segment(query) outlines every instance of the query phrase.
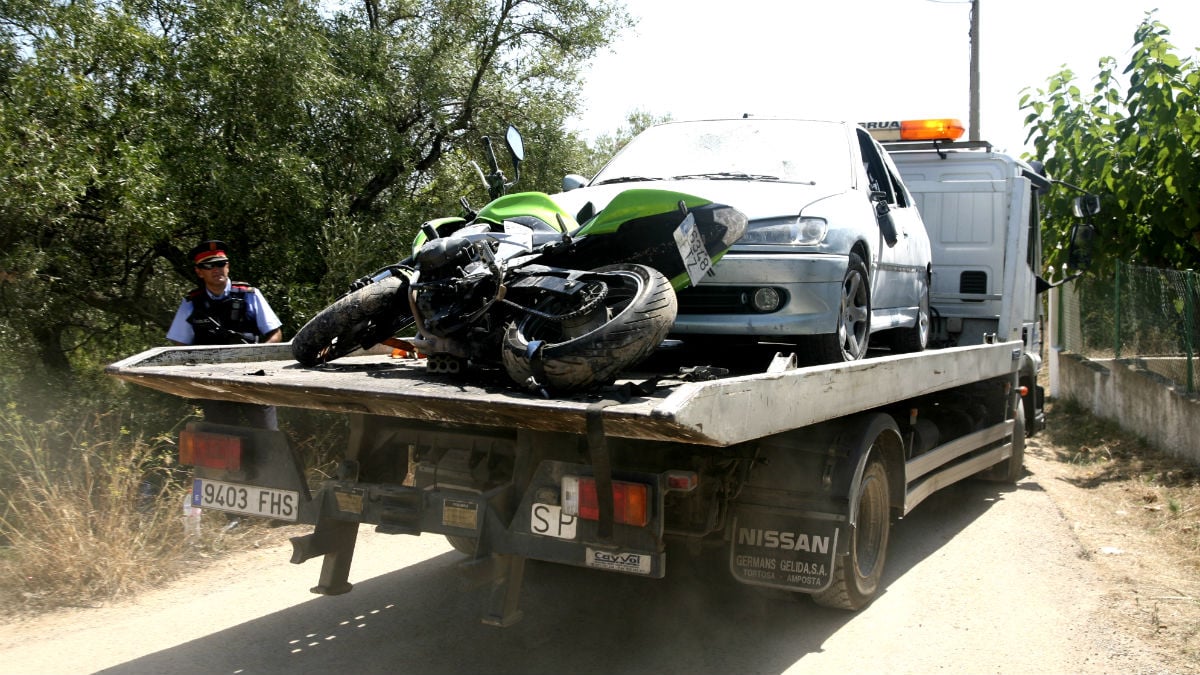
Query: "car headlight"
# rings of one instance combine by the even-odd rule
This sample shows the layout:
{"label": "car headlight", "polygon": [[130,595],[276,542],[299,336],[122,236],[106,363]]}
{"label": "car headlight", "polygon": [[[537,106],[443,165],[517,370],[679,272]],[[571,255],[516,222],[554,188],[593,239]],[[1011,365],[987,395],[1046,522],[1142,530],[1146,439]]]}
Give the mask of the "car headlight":
{"label": "car headlight", "polygon": [[821,243],[827,233],[827,223],[825,219],[808,217],[797,217],[785,219],[775,219],[751,222],[738,244],[760,244],[809,246]]}

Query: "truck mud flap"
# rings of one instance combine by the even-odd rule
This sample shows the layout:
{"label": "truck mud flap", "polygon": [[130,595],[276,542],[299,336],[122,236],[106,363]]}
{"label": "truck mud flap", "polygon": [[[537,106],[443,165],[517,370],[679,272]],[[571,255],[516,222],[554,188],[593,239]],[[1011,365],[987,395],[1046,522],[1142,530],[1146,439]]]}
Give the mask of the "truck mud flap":
{"label": "truck mud flap", "polygon": [[846,525],[843,517],[829,514],[800,512],[766,507],[740,505],[735,510],[731,524],[730,570],[735,579],[746,584],[812,593],[824,590],[831,584],[835,558],[838,552],[839,540]]}

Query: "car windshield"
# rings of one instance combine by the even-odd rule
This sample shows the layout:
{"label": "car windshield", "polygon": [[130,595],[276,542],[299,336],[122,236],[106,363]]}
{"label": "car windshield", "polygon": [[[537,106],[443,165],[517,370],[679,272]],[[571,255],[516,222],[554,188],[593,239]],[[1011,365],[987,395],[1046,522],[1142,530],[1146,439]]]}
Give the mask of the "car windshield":
{"label": "car windshield", "polygon": [[610,161],[593,179],[592,184],[686,178],[722,180],[758,180],[817,184],[826,187],[847,186],[851,179],[849,164],[851,155],[845,131],[841,125],[830,122],[787,120],[742,119],[668,123],[649,128],[637,136]]}

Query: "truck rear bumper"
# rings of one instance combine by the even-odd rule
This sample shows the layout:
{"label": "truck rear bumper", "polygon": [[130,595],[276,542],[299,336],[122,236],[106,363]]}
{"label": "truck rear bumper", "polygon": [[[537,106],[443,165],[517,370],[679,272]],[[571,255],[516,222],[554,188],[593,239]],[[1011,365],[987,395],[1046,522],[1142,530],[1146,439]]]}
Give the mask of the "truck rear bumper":
{"label": "truck rear bumper", "polygon": [[334,523],[374,524],[380,532],[392,534],[442,534],[462,542],[474,542],[475,557],[482,558],[492,554],[517,556],[558,563],[657,578],[665,576],[665,560],[663,502],[667,487],[664,474],[616,473],[615,480],[643,486],[648,499],[645,525],[612,523],[610,537],[601,536],[599,521],[568,514],[561,503],[563,475],[591,477],[593,469],[587,465],[546,460],[540,464],[528,489],[520,496],[510,483],[484,492],[433,487],[425,489],[401,485],[366,484],[351,480],[328,480],[301,512],[301,522],[316,524],[315,536],[294,540],[293,562],[301,562],[328,552],[322,544],[322,528],[331,529]]}

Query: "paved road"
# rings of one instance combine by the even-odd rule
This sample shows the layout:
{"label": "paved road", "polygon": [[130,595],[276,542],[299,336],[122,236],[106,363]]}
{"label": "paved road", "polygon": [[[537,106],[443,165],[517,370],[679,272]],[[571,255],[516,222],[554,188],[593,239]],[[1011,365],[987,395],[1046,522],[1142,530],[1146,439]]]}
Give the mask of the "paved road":
{"label": "paved road", "polygon": [[1151,672],[1138,645],[1105,622],[1099,611],[1105,590],[1049,495],[1042,488],[1035,471],[1014,489],[976,483],[953,486],[928,500],[894,527],[884,593],[867,609],[855,614],[820,608],[810,602],[785,600],[732,584],[704,584],[704,570],[669,568],[668,579],[657,581],[537,563],[527,567],[521,624],[503,630],[478,622],[487,585],[486,570],[469,566],[438,537],[387,537],[363,530],[351,576],[355,591],[340,597],[318,597],[306,591],[317,579],[319,560],[290,566],[286,549],[265,550],[220,561],[204,572],[120,606],[55,615],[0,630],[0,672],[184,673],[814,673],[818,672],[961,673],[1070,673]]}

